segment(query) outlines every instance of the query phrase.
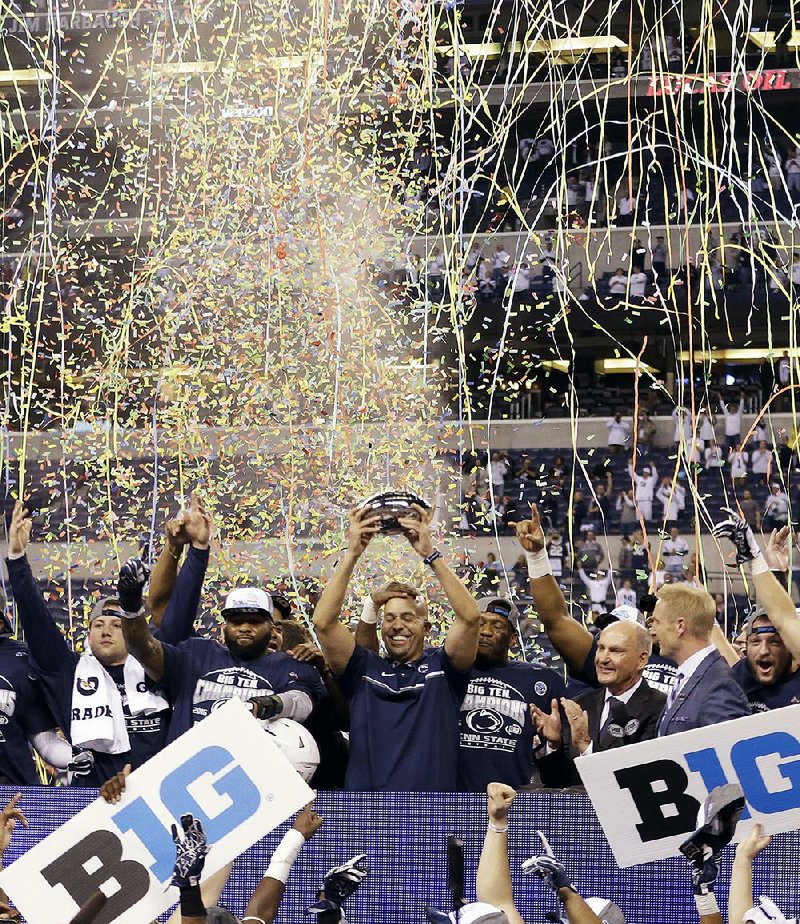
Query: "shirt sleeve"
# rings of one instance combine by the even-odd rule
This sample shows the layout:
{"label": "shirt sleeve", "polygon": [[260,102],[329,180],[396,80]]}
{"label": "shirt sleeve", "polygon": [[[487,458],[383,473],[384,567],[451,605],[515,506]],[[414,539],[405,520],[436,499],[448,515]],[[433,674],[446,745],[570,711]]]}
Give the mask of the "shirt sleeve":
{"label": "shirt sleeve", "polygon": [[53,717],[44,700],[37,682],[32,680],[33,688],[33,697],[21,717],[21,722],[27,738],[37,734],[54,729],[58,724]]}
{"label": "shirt sleeve", "polygon": [[158,685],[163,691],[169,701],[172,705],[177,698],[187,675],[191,670],[191,665],[193,660],[190,646],[194,640],[188,639],[177,645],[162,642],[164,657],[164,670],[162,678]]}
{"label": "shirt sleeve", "polygon": [[599,688],[599,684],[596,671],[595,660],[597,644],[597,639],[593,639],[591,648],[583,665],[579,672],[573,675],[578,680],[594,688]]}
{"label": "shirt sleeve", "polygon": [[359,686],[363,683],[363,679],[368,663],[370,652],[366,649],[359,645],[356,645],[350,659],[341,676],[337,678],[341,689],[344,695],[349,699],[354,694]]}
{"label": "shirt sleeve", "polygon": [[161,626],[156,635],[163,642],[176,645],[194,635],[194,622],[198,610],[205,576],[209,559],[209,549],[201,550],[190,546],[185,561],[179,572],[171,595],[162,618]]}
{"label": "shirt sleeve", "polygon": [[32,659],[37,667],[46,673],[57,673],[65,663],[75,661],[75,656],[47,609],[44,599],[33,575],[27,556],[15,559],[7,559],[6,563],[13,594]]}
{"label": "shirt sleeve", "polygon": [[286,687],[286,691],[297,691],[305,693],[310,697],[313,704],[317,703],[323,698],[324,686],[318,671],[310,665],[293,661],[289,667]]}

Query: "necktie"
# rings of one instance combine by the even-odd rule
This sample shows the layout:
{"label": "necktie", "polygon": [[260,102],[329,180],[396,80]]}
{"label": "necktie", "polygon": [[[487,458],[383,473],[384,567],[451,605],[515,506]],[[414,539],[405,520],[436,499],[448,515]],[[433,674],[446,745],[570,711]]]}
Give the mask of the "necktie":
{"label": "necktie", "polygon": [[664,712],[667,713],[672,707],[676,699],[682,685],[684,677],[681,672],[677,672],[675,683],[668,693]]}
{"label": "necktie", "polygon": [[617,707],[622,706],[622,701],[612,695],[607,699],[608,713],[605,721],[600,729],[599,734],[598,741],[601,740],[606,733],[610,724],[615,721],[615,714],[617,711]]}

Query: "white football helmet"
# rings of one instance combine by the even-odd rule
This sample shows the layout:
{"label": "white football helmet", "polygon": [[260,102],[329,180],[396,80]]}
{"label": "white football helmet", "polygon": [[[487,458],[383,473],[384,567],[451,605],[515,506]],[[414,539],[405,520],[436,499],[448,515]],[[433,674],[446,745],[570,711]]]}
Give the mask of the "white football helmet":
{"label": "white football helmet", "polygon": [[313,776],[320,762],[320,756],[317,744],[310,732],[302,724],[287,718],[278,718],[264,723],[264,728],[304,781],[309,782]]}

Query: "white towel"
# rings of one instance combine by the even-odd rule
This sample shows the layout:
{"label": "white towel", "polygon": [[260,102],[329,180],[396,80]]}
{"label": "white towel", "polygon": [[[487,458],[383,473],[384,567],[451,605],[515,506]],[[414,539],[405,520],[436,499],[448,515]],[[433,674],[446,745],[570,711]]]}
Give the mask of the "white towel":
{"label": "white towel", "polygon": [[[121,696],[114,681],[99,661],[90,651],[85,651],[79,660],[75,671],[72,701],[71,741],[74,746],[93,749],[106,753],[119,754],[131,750]],[[127,703],[132,715],[150,714],[167,708],[168,704],[164,698],[146,688],[144,671],[140,663],[131,657],[127,657],[123,670]]]}

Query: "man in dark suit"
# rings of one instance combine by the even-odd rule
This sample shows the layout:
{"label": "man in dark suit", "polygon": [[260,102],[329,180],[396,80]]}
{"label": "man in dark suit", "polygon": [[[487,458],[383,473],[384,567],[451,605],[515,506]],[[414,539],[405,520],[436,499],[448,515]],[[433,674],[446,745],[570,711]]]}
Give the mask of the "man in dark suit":
{"label": "man in dark suit", "polygon": [[660,589],[650,625],[651,634],[658,643],[662,655],[674,661],[678,666],[677,678],[659,722],[658,737],[669,735],[749,715],[750,710],[746,697],[733,676],[730,668],[711,641],[711,634],[715,624],[715,602],[706,590],[672,583]]}
{"label": "man in dark suit", "polygon": [[600,688],[580,695],[574,700],[561,698],[564,720],[557,701],[553,699],[549,715],[532,705],[531,710],[540,737],[546,741],[546,755],[540,755],[537,761],[543,785],[557,788],[580,784],[580,778],[574,763],[574,757],[626,745],[656,737],[658,721],[666,700],[665,694],[652,689],[642,677],[653,644],[646,629],[636,621],[622,620],[608,625],[599,636],[595,659],[595,667]]}

